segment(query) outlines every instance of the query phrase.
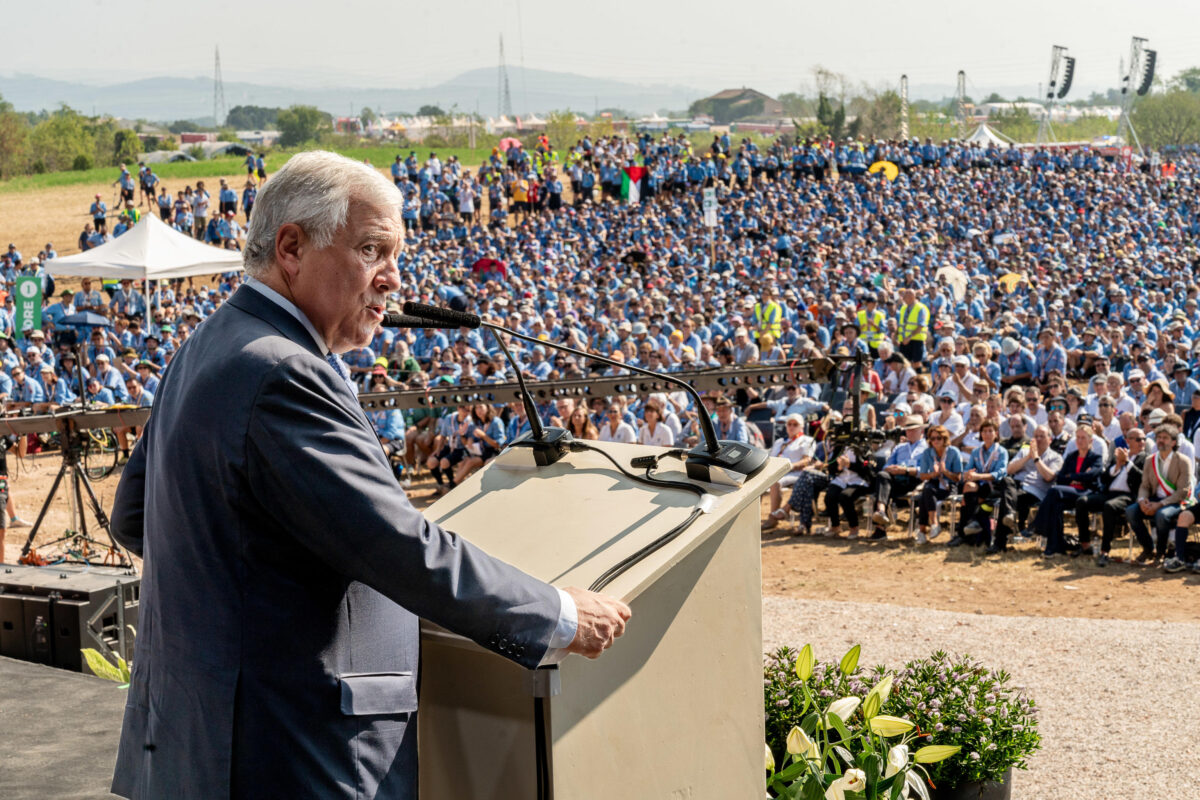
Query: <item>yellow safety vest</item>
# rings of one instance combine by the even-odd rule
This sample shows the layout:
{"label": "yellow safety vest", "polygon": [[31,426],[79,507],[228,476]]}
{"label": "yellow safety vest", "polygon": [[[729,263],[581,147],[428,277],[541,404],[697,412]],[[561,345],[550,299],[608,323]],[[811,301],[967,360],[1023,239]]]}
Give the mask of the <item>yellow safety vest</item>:
{"label": "yellow safety vest", "polygon": [[862,337],[869,347],[877,348],[884,338],[883,327],[885,323],[885,315],[877,308],[868,320],[866,309],[858,310],[857,318]]}
{"label": "yellow safety vest", "polygon": [[781,334],[781,322],[782,310],[779,304],[773,301],[766,304],[765,309],[762,303],[756,304],[754,310],[756,325],[756,337],[760,337],[765,333],[771,334],[777,343]]}
{"label": "yellow safety vest", "polygon": [[[901,340],[909,338],[915,341],[925,341],[928,333],[929,308],[918,300],[911,306],[902,306],[899,316],[899,324],[900,328],[899,335]],[[925,312],[926,324],[921,324],[921,311]]]}

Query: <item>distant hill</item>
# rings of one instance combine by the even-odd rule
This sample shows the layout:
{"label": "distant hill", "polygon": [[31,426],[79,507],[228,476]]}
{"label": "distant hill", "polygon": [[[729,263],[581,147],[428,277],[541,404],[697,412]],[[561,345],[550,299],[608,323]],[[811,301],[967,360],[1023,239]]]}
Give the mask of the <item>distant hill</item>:
{"label": "distant hill", "polygon": [[[212,78],[159,77],[102,86],[50,79],[26,74],[0,76],[0,94],[18,110],[31,111],[56,108],[62,102],[86,114],[108,114],[120,117],[161,121],[211,119],[213,111]],[[418,89],[391,89],[340,87],[309,88],[226,81],[223,89],[227,107],[250,105],[285,107],[294,104],[310,104],[337,115],[357,114],[365,105],[387,113],[412,112],[426,104],[492,116],[497,115],[497,70],[480,68],[463,73],[439,85]],[[566,109],[589,113],[598,108],[620,108],[642,115],[665,109],[683,109],[706,92],[682,86],[646,86],[561,72],[509,67],[509,81],[513,107],[517,114]]]}

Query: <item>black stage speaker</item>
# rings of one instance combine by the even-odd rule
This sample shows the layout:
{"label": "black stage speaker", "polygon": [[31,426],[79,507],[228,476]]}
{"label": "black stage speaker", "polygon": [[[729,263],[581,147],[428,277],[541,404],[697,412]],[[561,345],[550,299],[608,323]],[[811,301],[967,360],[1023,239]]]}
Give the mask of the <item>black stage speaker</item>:
{"label": "black stage speaker", "polygon": [[118,656],[132,661],[140,591],[140,577],[131,570],[80,564],[43,567],[0,565],[0,655],[91,674],[81,653],[82,648],[95,648],[115,665]]}

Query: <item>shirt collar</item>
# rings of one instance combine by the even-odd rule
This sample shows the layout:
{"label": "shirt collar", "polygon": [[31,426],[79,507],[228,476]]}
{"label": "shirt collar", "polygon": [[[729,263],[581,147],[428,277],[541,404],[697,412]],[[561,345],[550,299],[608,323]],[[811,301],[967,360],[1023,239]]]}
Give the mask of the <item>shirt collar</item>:
{"label": "shirt collar", "polygon": [[268,285],[252,277],[248,276],[243,284],[253,289],[285,310],[302,324],[312,337],[324,357],[329,355],[330,349],[309,319],[297,306]]}

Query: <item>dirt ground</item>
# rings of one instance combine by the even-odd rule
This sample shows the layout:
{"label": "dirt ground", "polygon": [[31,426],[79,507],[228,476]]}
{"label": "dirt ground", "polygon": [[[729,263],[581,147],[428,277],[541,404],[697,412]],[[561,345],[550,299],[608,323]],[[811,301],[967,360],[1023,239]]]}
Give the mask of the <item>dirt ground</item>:
{"label": "dirt ground", "polygon": [[[1001,556],[985,558],[979,549],[945,547],[946,536],[918,549],[900,528],[893,528],[886,544],[819,537],[794,538],[786,531],[765,533],[762,540],[763,593],[788,597],[905,605],[960,612],[1016,616],[1108,618],[1137,620],[1200,621],[1200,575],[1166,575],[1157,569],[1141,569],[1117,562],[1101,570],[1088,558],[1043,560],[1034,544],[1019,545]],[[28,456],[22,461],[9,456],[10,481],[18,515],[33,523],[61,462],[57,452]],[[35,547],[63,535],[69,515],[66,493],[60,487],[35,543]],[[28,535],[27,527],[7,530],[5,562],[14,563]],[[106,511],[110,510],[120,470],[93,485]],[[419,509],[433,501],[433,481],[419,480],[408,494]],[[1113,555],[1125,556],[1128,548],[1124,539],[1114,544]]]}
{"label": "dirt ground", "polygon": [[[913,606],[968,613],[1013,616],[1106,618],[1135,620],[1200,621],[1200,575],[1186,573],[1167,575],[1158,568],[1141,568],[1116,561],[1101,569],[1089,557],[1044,559],[1035,543],[1012,545],[1006,553],[986,557],[980,547],[947,548],[948,534],[918,548],[903,526],[893,526],[885,543],[818,536],[796,537],[783,527],[762,535],[763,592],[780,596]],[[1114,541],[1111,555],[1125,559],[1130,555],[1127,538]]]}
{"label": "dirt ground", "polygon": [[[116,224],[115,189],[108,183],[94,183],[16,192],[0,193],[0,236],[3,240],[0,247],[12,241],[27,259],[37,254],[47,242],[53,243],[59,255],[64,256],[79,252],[77,240],[85,224],[91,221],[89,208],[97,192],[109,208],[109,228]],[[213,207],[220,178],[226,178],[237,191],[240,198],[245,181],[245,172],[234,171],[226,174],[215,172],[211,176],[163,179],[162,183],[172,195],[190,185],[194,187],[197,180],[203,180],[214,198]],[[158,207],[139,206],[141,213],[158,213]],[[239,205],[238,220],[243,226],[246,222]],[[111,180],[116,180],[120,172],[113,167]],[[385,170],[379,170],[381,174],[391,177]]]}
{"label": "dirt ground", "polygon": [[[60,257],[79,252],[77,240],[85,224],[91,221],[89,207],[97,192],[109,207],[109,229],[116,223],[114,188],[106,183],[98,183],[15,192],[0,193],[0,237],[5,245],[12,241],[27,259],[37,255],[47,242],[52,242]],[[244,174],[215,175],[203,178],[210,193],[215,195],[215,188],[219,186],[219,178],[224,177],[233,181],[230,185],[240,188],[244,182]],[[196,178],[166,180],[164,184],[172,194],[190,184],[194,186]],[[143,205],[139,210],[143,213],[159,213],[156,205],[152,210]],[[118,170],[113,168],[113,181],[118,177]],[[239,222],[244,223],[244,218],[239,215]]]}

